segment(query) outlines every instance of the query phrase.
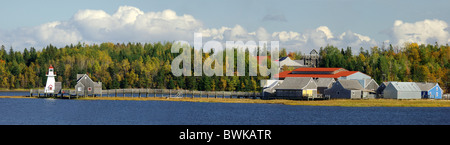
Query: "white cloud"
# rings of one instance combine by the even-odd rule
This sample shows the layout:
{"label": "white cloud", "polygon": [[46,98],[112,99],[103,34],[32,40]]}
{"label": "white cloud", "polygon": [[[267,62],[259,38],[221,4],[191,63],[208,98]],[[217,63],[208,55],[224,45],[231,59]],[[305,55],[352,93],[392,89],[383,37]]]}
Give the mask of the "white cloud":
{"label": "white cloud", "polygon": [[[205,28],[200,20],[195,19],[192,15],[184,14],[180,15],[174,11],[169,9],[158,12],[145,12],[135,7],[127,6],[121,6],[115,13],[109,14],[102,10],[81,10],[74,14],[71,19],[64,21],[57,21],[47,23],[33,27],[25,27],[10,31],[0,31],[0,43],[7,47],[12,46],[19,50],[33,46],[38,49],[50,44],[62,47],[71,43],[75,44],[79,42],[93,43],[112,42],[116,43],[127,42],[141,42],[174,41],[181,40],[192,42],[194,33],[199,32],[203,34],[203,43],[209,40],[218,40],[224,44],[227,41],[271,41],[278,40],[281,48],[286,48],[290,51],[296,51],[300,50],[304,53],[326,46],[328,44],[343,48],[349,46],[355,49],[362,47],[367,48],[377,45],[376,41],[368,36],[350,31],[350,30],[337,35],[326,26],[321,26],[311,29],[307,29],[302,32],[290,30],[272,32],[268,32],[265,28],[259,27],[254,31],[250,31],[238,24],[232,27],[223,26],[218,28]],[[450,42],[447,22],[439,20],[426,20],[413,23],[405,23],[399,20],[394,22],[394,24],[390,33],[391,39],[384,41],[402,45],[403,42],[412,41],[422,43],[433,43],[437,41],[442,44]]]}
{"label": "white cloud", "polygon": [[[377,45],[376,41],[367,36],[366,36],[356,33],[349,31],[342,33],[337,40],[337,41],[341,43],[342,44],[337,46],[347,45],[355,49],[359,49],[361,47],[368,49],[369,49],[369,47],[375,46]],[[352,51],[355,53],[357,53],[357,51]]]}
{"label": "white cloud", "polygon": [[312,30],[307,30],[302,34],[295,35],[295,41],[289,41],[284,44],[290,46],[296,52],[299,48],[305,54],[313,49],[317,49],[324,46],[329,45],[333,45],[339,48],[344,48],[349,46],[356,50],[352,52],[354,52],[361,47],[368,48],[377,45],[376,41],[367,36],[362,35],[357,33],[354,33],[350,31],[344,32],[336,37],[327,26],[321,26],[317,28]]}
{"label": "white cloud", "polygon": [[279,32],[274,32],[272,35],[273,38],[277,40],[281,40],[279,41],[284,42],[294,40],[300,40],[300,33],[291,31],[287,32],[288,31],[283,31]]}
{"label": "white cloud", "polygon": [[201,29],[203,24],[190,15],[177,15],[175,11],[167,9],[161,12],[144,12],[135,7],[127,6],[121,6],[115,13],[111,15],[102,10],[79,10],[70,20],[64,21],[58,21],[46,23],[38,26],[32,27],[21,28],[8,32],[0,32],[3,43],[10,46],[21,49],[33,46],[37,48],[41,48],[51,44],[61,47],[73,43],[83,42],[90,43],[113,42],[154,42],[158,41],[189,40],[193,38],[193,33]]}
{"label": "white cloud", "polygon": [[256,32],[256,38],[259,40],[271,40],[271,36],[263,27],[259,27]]}
{"label": "white cloud", "polygon": [[333,34],[331,32],[327,26],[321,26],[317,28],[316,31],[317,32],[322,32],[326,37],[328,39],[334,38]]}
{"label": "white cloud", "polygon": [[436,42],[441,44],[450,42],[450,37],[448,29],[448,24],[444,21],[435,19],[433,20],[426,19],[426,20],[413,23],[406,23],[400,20],[395,21],[390,34],[391,40],[394,44],[401,46],[406,42],[415,42],[421,44],[432,44]]}
{"label": "white cloud", "polygon": [[145,13],[137,8],[128,6],[121,6],[112,16],[100,10],[83,10],[78,12],[73,19],[74,23],[80,28],[79,30],[83,35],[85,39],[98,42],[109,41],[114,41],[125,42],[129,41],[136,42],[136,41],[140,42],[172,40],[185,39],[193,37],[191,32],[196,31],[203,25],[191,15],[186,15],[178,16],[174,10],[165,10],[161,12],[149,12]]}

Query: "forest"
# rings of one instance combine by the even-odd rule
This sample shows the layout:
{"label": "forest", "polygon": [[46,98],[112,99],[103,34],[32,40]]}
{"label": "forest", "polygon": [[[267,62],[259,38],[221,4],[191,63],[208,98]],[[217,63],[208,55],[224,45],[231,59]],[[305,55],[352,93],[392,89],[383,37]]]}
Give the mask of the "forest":
{"label": "forest", "polygon": [[[268,77],[254,76],[247,77],[229,76],[217,76],[207,77],[206,75],[198,76],[185,76],[175,77],[171,71],[171,61],[181,53],[171,53],[172,42],[156,43],[133,43],[123,44],[106,43],[89,45],[85,44],[70,45],[60,48],[50,45],[39,51],[32,47],[23,51],[15,51],[11,47],[7,53],[3,45],[0,50],[0,88],[14,89],[21,88],[41,88],[45,86],[46,80],[46,73],[50,64],[52,64],[57,75],[56,80],[62,82],[63,88],[73,88],[76,84],[76,75],[87,73],[93,81],[101,81],[103,89],[132,88],[184,89],[191,90],[218,91],[256,91],[260,90],[259,80]],[[210,53],[203,53],[202,62],[214,51]],[[248,52],[247,50],[246,66],[248,71]]]}
{"label": "forest", "polygon": [[[46,73],[50,64],[54,65],[57,76],[56,81],[62,82],[64,88],[73,88],[76,83],[76,74],[86,73],[95,81],[101,81],[104,89],[127,88],[159,88],[216,91],[261,91],[260,80],[268,78],[260,76],[214,76],[210,77],[204,76],[185,76],[175,77],[171,72],[171,62],[180,53],[171,53],[172,42],[157,42],[153,43],[116,43],[105,43],[88,45],[83,43],[73,44],[60,48],[50,45],[39,51],[32,47],[21,51],[14,51],[13,47],[8,50],[2,45],[0,51],[0,89],[19,89],[40,88],[44,87],[46,80]],[[360,71],[371,76],[379,83],[386,81],[438,82],[445,92],[449,92],[450,70],[450,46],[446,45],[408,43],[401,47],[385,46],[379,47],[375,46],[368,49],[360,48],[359,53],[353,53],[350,47],[340,49],[331,45],[319,48],[321,59],[319,67],[342,67],[354,71]],[[280,57],[288,56],[292,59],[301,59],[301,52],[286,52],[286,49],[280,49]],[[249,54],[247,49],[245,66],[248,68]],[[203,52],[203,62],[210,54]]]}

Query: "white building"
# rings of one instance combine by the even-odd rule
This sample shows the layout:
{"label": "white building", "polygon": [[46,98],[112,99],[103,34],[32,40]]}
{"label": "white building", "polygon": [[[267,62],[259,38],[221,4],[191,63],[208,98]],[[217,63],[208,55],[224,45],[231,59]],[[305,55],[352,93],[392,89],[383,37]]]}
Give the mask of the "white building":
{"label": "white building", "polygon": [[44,93],[48,94],[52,94],[59,93],[59,92],[61,89],[61,82],[57,82],[55,81],[56,73],[54,70],[53,66],[51,65],[50,65],[49,69],[46,75],[48,77],[47,80],[46,85],[44,89]]}

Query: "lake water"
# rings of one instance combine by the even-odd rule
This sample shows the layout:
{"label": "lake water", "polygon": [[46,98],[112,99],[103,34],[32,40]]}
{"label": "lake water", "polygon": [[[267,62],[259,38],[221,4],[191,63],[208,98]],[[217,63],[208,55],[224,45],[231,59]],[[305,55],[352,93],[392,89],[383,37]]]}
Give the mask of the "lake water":
{"label": "lake water", "polygon": [[310,106],[294,106],[274,104],[251,104],[229,103],[205,103],[183,102],[161,101],[119,101],[97,100],[90,101],[82,100],[48,99],[14,99],[2,98],[0,101],[0,125],[19,124],[57,124],[74,124],[91,125],[108,124],[131,125],[317,125],[376,125],[380,124],[385,125],[389,125],[406,124],[411,125],[441,124],[450,125],[450,108],[426,108],[404,107],[332,107]]}
{"label": "lake water", "polygon": [[14,92],[6,91],[0,91],[0,96],[28,96],[30,95],[29,91],[12,91]]}

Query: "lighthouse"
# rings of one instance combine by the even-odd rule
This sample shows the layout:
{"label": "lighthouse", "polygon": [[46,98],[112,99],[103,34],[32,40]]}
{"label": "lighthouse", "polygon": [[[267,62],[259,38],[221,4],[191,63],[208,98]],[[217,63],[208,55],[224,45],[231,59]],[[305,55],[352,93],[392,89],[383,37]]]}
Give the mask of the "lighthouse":
{"label": "lighthouse", "polygon": [[55,91],[56,86],[55,83],[56,72],[55,74],[54,69],[52,65],[50,65],[48,72],[46,76],[48,77],[47,80],[46,85],[44,91],[44,93],[53,94]]}

